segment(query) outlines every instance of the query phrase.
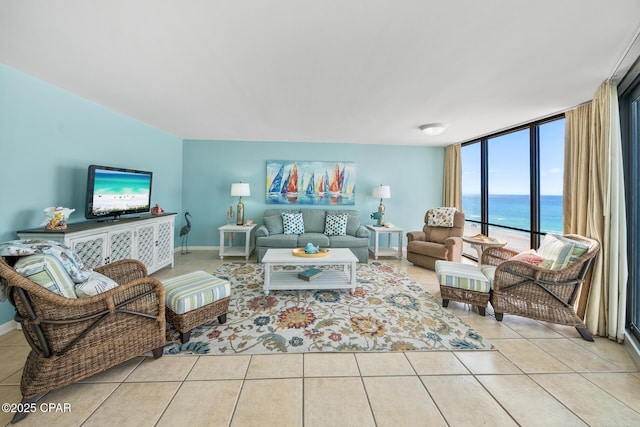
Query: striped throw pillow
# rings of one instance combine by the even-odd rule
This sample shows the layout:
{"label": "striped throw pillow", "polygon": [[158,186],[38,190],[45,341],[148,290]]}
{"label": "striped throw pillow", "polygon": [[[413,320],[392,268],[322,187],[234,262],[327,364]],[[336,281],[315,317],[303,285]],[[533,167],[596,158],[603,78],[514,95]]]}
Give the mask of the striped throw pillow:
{"label": "striped throw pillow", "polygon": [[538,249],[536,253],[544,258],[553,260],[553,264],[550,268],[555,270],[564,268],[574,261],[586,252],[588,247],[582,243],[562,236],[551,234],[547,234],[544,238],[539,249]]}
{"label": "striped throw pillow", "polygon": [[14,267],[17,272],[32,281],[61,296],[68,298],[76,298],[74,282],[69,275],[63,266],[56,257],[46,254],[38,254],[19,258]]}

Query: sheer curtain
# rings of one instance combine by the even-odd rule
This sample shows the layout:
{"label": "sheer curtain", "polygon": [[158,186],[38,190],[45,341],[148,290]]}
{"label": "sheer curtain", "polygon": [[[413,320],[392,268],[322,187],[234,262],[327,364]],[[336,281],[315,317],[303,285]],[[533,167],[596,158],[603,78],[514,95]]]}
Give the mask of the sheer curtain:
{"label": "sheer curtain", "polygon": [[601,250],[594,263],[590,286],[583,286],[579,300],[578,313],[585,316],[585,323],[592,334],[611,338],[621,342],[624,338],[626,301],[627,263],[626,222],[620,125],[616,86],[606,81],[600,87],[591,103],[566,113],[565,179],[564,184],[564,232],[579,234],[598,240],[601,244]]}
{"label": "sheer curtain", "polygon": [[443,206],[448,207],[455,207],[460,211],[462,211],[462,200],[461,177],[461,144],[453,144],[445,148],[443,187]]}

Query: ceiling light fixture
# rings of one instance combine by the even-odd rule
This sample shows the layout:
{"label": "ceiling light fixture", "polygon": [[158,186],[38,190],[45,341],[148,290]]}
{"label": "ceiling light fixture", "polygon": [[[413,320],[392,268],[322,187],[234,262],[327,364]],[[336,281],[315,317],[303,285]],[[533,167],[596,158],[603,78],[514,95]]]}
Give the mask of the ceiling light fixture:
{"label": "ceiling light fixture", "polygon": [[442,123],[432,123],[430,124],[426,124],[419,126],[419,129],[427,135],[428,135],[432,136],[441,134],[445,129],[446,125]]}

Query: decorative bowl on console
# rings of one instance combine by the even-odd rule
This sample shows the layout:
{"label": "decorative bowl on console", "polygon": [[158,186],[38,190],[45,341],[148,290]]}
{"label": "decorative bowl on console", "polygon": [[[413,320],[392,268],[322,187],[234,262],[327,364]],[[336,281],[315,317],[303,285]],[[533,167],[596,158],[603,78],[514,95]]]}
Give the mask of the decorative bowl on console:
{"label": "decorative bowl on console", "polygon": [[42,210],[45,214],[46,218],[44,225],[46,230],[62,230],[67,228],[67,221],[71,213],[75,212],[75,209],[66,208],[62,207],[49,207]]}

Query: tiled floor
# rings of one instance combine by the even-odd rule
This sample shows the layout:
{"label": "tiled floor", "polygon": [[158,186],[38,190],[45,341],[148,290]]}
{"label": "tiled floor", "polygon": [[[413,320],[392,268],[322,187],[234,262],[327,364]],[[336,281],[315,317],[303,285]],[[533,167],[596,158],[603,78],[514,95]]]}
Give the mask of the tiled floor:
{"label": "tiled floor", "polygon": [[[139,357],[80,383],[49,393],[38,405],[38,411],[18,424],[24,426],[180,426],[184,425],[233,426],[439,426],[492,425],[553,426],[590,425],[597,426],[640,426],[640,373],[624,347],[605,339],[590,343],[583,341],[574,329],[506,315],[503,322],[495,321],[489,308],[487,317],[482,317],[464,305],[452,302],[449,308],[494,344],[496,351],[460,351],[385,353],[325,353],[222,356]],[[22,365],[29,350],[19,330],[0,336],[0,401],[20,402],[19,385]],[[162,278],[198,269],[212,272],[221,263],[214,251],[195,251],[186,255],[176,254],[176,266],[153,275]],[[438,298],[439,291],[434,273],[398,260],[392,261]],[[54,411],[70,404],[69,412],[43,412],[41,403],[63,404],[51,407]],[[11,413],[1,412],[0,423],[10,422]]]}

